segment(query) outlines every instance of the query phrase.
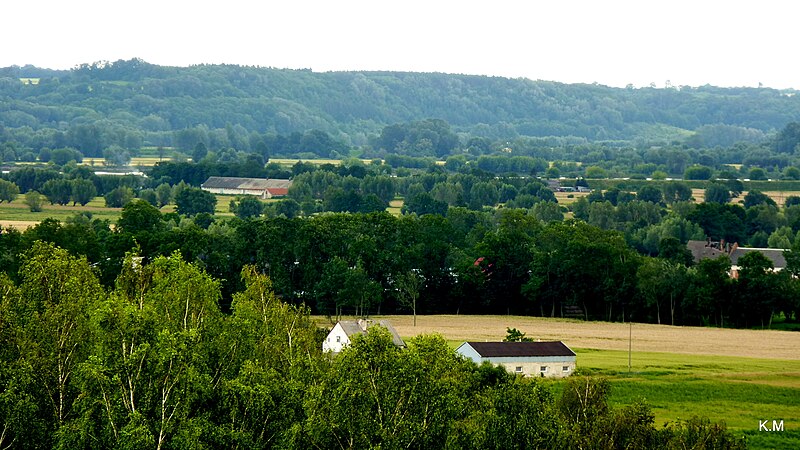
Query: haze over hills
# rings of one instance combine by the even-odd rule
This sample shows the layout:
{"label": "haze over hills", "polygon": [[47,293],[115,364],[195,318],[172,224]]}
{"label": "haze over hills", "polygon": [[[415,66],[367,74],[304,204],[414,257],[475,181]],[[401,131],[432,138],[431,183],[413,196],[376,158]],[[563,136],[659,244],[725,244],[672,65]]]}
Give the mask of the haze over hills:
{"label": "haze over hills", "polygon": [[765,88],[721,88],[715,87],[623,88],[482,76],[397,72],[325,72],[219,65],[180,67],[157,66],[137,59],[110,63],[84,64],[68,71],[13,66],[0,69],[0,137],[34,150],[43,147],[79,146],[135,145],[174,146],[175,131],[198,128],[207,133],[225,134],[229,145],[241,140],[243,146],[254,133],[283,135],[315,129],[325,131],[350,146],[365,146],[388,125],[434,118],[444,120],[464,138],[471,136],[510,140],[519,136],[568,138],[576,142],[597,141],[621,141],[625,143],[665,143],[684,139],[702,127],[721,126],[729,141],[757,141],[800,118],[800,99],[796,91]]}

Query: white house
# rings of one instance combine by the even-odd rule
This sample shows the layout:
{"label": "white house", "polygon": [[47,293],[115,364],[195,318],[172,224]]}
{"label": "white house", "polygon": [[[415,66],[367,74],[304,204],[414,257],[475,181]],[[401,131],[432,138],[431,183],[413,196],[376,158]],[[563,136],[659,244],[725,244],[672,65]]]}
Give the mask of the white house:
{"label": "white house", "polygon": [[356,321],[339,321],[330,332],[323,343],[323,352],[329,352],[338,353],[346,346],[350,344],[353,337],[358,334],[367,333],[370,327],[379,326],[385,328],[391,333],[395,345],[402,348],[405,347],[405,343],[388,320],[383,320],[376,321],[370,320],[360,319]]}
{"label": "white house", "polygon": [[497,366],[502,366],[511,372],[525,376],[534,376],[559,378],[571,375],[576,370],[576,354],[561,341],[550,341],[548,342],[465,342],[455,351],[480,365],[485,361]]}

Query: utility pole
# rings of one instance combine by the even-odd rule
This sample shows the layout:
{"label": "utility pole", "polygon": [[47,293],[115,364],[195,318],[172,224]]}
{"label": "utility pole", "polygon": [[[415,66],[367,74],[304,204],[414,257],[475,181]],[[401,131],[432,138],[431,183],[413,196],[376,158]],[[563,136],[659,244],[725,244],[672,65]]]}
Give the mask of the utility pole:
{"label": "utility pole", "polygon": [[632,323],[629,319],[629,354],[628,363],[629,375],[631,372],[631,363],[632,343]]}

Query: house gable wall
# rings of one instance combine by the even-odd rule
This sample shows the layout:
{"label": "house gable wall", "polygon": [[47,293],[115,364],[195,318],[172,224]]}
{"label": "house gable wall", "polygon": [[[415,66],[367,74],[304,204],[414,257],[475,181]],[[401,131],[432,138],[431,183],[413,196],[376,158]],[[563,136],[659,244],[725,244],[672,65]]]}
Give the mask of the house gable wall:
{"label": "house gable wall", "polygon": [[350,340],[347,334],[339,323],[337,323],[328,335],[323,343],[323,352],[331,352],[336,353],[341,352],[344,347],[350,344]]}

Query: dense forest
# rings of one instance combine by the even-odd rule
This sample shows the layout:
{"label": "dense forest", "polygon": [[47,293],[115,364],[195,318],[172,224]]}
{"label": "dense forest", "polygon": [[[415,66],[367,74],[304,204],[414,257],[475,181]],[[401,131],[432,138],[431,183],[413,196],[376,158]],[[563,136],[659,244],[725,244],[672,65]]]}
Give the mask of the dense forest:
{"label": "dense forest", "polygon": [[698,418],[656,426],[653,414],[644,402],[613,408],[608,404],[609,384],[601,379],[574,377],[558,389],[551,383],[521,378],[488,364],[480,366],[459,357],[441,336],[423,335],[411,339],[404,351],[395,346],[388,332],[376,328],[332,359],[320,351],[325,332],[310,319],[307,309],[284,304],[273,295],[270,280],[250,265],[235,276],[243,283],[227,314],[219,309],[220,283],[197,266],[186,262],[179,254],[158,257],[146,263],[129,254],[111,287],[103,289],[89,261],[48,244],[37,243],[24,254],[18,283],[0,274],[0,447],[26,449],[59,448],[105,449],[266,448],[504,449],[559,448],[677,449],[681,448],[744,449],[745,441],[726,431],[724,426]]}
{"label": "dense forest", "polygon": [[[382,147],[373,140],[386,126],[435,118],[450,124],[461,136],[510,141],[517,138],[551,138],[551,142],[578,144],[597,141],[637,143],[684,141],[702,147],[728,147],[737,142],[758,142],[790,122],[800,120],[800,99],[793,90],[672,86],[621,89],[597,85],[572,85],[546,81],[429,73],[355,72],[316,73],[309,71],[221,65],[202,65],[183,68],[158,66],[137,60],[82,64],[69,71],[55,71],[27,66],[0,68],[0,135],[36,152],[43,148],[74,147],[88,156],[99,156],[104,149],[113,145],[132,150],[145,146],[179,147],[190,153],[198,139],[211,149],[255,150],[265,136],[296,141],[289,144],[272,142],[273,154],[325,151],[342,153],[345,148]],[[439,157],[448,150],[448,142],[436,142],[436,132],[423,130]]]}

